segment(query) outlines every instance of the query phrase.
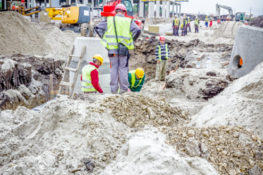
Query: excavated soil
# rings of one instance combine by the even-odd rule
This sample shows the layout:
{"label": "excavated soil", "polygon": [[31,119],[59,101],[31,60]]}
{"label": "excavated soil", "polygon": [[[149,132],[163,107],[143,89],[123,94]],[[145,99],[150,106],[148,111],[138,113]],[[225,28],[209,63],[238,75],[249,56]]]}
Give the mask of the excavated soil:
{"label": "excavated soil", "polygon": [[53,90],[57,90],[59,83],[62,78],[62,69],[63,61],[56,61],[50,58],[50,59],[38,57],[22,55],[18,55],[6,56],[0,57],[0,65],[1,69],[0,76],[0,109],[14,109],[18,106],[22,105],[27,107],[32,108],[41,104],[49,100],[50,92],[50,86],[49,88],[50,80],[50,76],[53,75]]}
{"label": "excavated soil", "polygon": [[223,126],[221,127],[196,128],[190,127],[185,127],[163,128],[162,132],[166,133],[167,137],[167,142],[175,146],[177,150],[186,154],[192,157],[198,156],[204,158],[213,164],[220,174],[229,174],[233,175],[238,174],[259,174],[263,168],[263,141],[252,133],[248,131],[241,127],[227,127]]}
{"label": "excavated soil", "polygon": [[165,125],[166,126],[173,126],[176,124],[184,122],[188,118],[188,114],[185,113],[178,108],[172,107],[167,103],[166,104],[165,99],[156,99],[145,96],[141,94],[131,93],[126,95],[117,96],[113,96],[105,98],[100,106],[107,108],[111,110],[111,114],[116,120],[124,123],[132,128],[135,127],[135,128],[142,127],[146,125],[159,126]]}

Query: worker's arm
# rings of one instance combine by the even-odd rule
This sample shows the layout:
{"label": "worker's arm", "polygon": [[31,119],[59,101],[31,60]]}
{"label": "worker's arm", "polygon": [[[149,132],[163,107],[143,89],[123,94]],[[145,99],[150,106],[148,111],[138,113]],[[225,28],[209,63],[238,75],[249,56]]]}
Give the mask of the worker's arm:
{"label": "worker's arm", "polygon": [[101,22],[96,26],[95,25],[94,29],[99,36],[101,38],[102,38],[107,29],[107,21],[106,20]]}
{"label": "worker's arm", "polygon": [[93,86],[99,93],[103,93],[103,91],[100,86],[99,83],[98,71],[96,69],[92,71],[91,74],[91,82]]}
{"label": "worker's arm", "polygon": [[131,88],[131,73],[129,73],[128,76],[129,88],[130,90]]}
{"label": "worker's arm", "polygon": [[132,20],[130,27],[130,31],[132,32],[133,41],[137,41],[135,40],[140,36],[141,32],[140,28],[138,27],[136,23]]}

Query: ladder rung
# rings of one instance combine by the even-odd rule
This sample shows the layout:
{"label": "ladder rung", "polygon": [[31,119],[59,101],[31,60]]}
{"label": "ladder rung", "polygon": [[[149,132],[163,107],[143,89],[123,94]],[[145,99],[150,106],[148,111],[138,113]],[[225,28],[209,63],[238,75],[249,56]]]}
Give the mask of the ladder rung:
{"label": "ladder rung", "polygon": [[77,69],[72,68],[68,67],[65,67],[65,69],[73,72],[77,72]]}
{"label": "ladder rung", "polygon": [[74,55],[70,55],[70,57],[75,57],[80,58],[82,56]]}
{"label": "ladder rung", "polygon": [[63,81],[61,81],[60,84],[60,86],[67,86],[72,87],[73,86],[72,83]]}

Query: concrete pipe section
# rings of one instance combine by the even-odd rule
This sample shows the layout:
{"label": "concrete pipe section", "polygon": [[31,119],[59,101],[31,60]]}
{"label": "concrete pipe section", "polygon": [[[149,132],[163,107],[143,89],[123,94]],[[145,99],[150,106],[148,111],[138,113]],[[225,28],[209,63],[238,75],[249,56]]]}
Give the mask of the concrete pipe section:
{"label": "concrete pipe section", "polygon": [[254,69],[257,65],[263,61],[263,29],[261,28],[254,27],[248,26],[243,26],[239,28],[239,29],[235,39],[235,43],[233,47],[231,58],[228,70],[228,73],[233,77],[238,78],[243,76],[247,74]]}
{"label": "concrete pipe section", "polygon": [[[99,73],[99,79],[102,90],[103,88],[104,93],[110,93],[110,62],[108,57],[108,53],[107,51],[101,43],[101,39],[97,38],[81,37],[77,37],[74,42],[75,49],[73,55],[80,55],[81,53],[81,49],[84,45],[86,48],[86,52],[83,59],[79,73],[77,82],[74,91],[74,93],[81,93],[81,83],[80,79],[81,73],[82,68],[87,64],[92,61],[92,57],[96,54],[100,54],[104,59],[103,65],[98,69]],[[70,66],[74,68],[77,67],[78,59],[79,58],[73,58],[73,60]],[[70,80],[72,83],[73,79],[74,73],[70,72]]]}

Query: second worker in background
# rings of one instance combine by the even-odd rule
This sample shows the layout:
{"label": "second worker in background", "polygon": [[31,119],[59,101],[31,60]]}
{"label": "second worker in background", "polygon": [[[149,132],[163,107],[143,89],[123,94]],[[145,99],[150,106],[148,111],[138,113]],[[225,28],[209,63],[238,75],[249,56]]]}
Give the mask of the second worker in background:
{"label": "second worker in background", "polygon": [[161,36],[160,39],[160,43],[156,46],[156,50],[155,53],[157,61],[156,70],[156,75],[155,79],[158,81],[164,81],[166,76],[166,73],[167,61],[169,58],[169,53],[168,44],[165,43],[165,37]]}

